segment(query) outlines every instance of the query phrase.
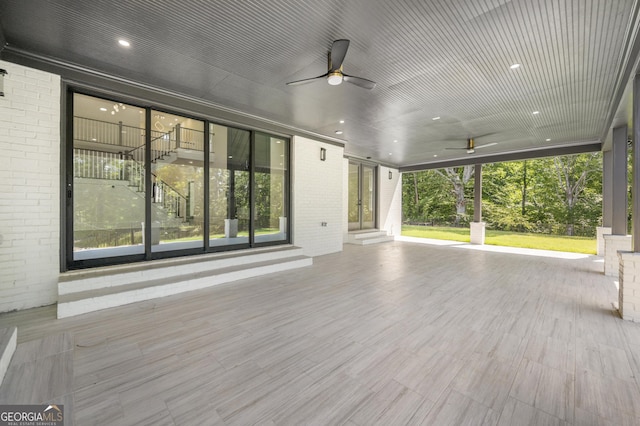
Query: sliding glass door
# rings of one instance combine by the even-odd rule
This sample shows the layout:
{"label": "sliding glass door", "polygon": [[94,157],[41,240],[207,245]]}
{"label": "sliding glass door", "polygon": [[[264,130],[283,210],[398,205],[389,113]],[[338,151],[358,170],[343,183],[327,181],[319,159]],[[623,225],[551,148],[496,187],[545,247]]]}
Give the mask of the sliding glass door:
{"label": "sliding glass door", "polygon": [[65,185],[67,192],[67,268],[78,268],[273,244],[289,242],[289,139],[260,132],[220,125],[205,120],[74,93],[71,99],[73,116],[69,121],[72,137],[66,160],[69,165]]}

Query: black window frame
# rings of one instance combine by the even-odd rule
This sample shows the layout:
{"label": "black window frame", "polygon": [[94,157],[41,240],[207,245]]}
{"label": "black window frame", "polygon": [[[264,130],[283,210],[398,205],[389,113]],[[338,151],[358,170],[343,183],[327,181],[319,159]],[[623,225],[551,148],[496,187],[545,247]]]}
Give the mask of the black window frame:
{"label": "black window frame", "polygon": [[[124,265],[138,262],[222,252],[261,247],[292,244],[291,215],[293,207],[291,203],[291,170],[292,136],[276,133],[266,130],[249,127],[187,112],[181,110],[175,111],[163,105],[155,105],[154,102],[115,93],[107,93],[100,91],[66,84],[63,90],[62,104],[65,115],[61,123],[62,142],[63,146],[61,160],[61,199],[62,216],[61,225],[61,261],[61,271],[116,265]],[[204,140],[205,144],[203,160],[204,174],[204,202],[203,248],[197,248],[152,252],[151,226],[145,226],[144,254],[118,256],[80,260],[73,260],[74,221],[73,134],[74,98],[76,94],[89,96],[117,103],[122,102],[145,110],[145,182],[150,182],[151,169],[149,165],[151,161],[150,145],[151,135],[151,113],[155,111],[178,115],[204,122]],[[248,243],[210,246],[209,224],[210,212],[209,204],[210,166],[209,160],[210,128],[211,124],[234,128],[250,132],[249,216],[250,214]],[[255,227],[254,221],[255,203],[255,135],[259,133],[285,140],[287,145],[286,150],[285,190],[286,239],[274,241],[256,242],[254,237]],[[151,223],[151,185],[145,183],[145,223]]]}

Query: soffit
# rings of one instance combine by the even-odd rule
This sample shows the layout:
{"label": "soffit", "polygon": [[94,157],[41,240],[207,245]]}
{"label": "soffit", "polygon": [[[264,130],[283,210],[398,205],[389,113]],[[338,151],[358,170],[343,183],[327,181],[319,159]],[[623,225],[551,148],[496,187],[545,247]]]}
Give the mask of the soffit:
{"label": "soffit", "polygon": [[[612,104],[626,66],[625,50],[636,21],[634,0],[542,0],[338,1],[334,0],[258,2],[238,1],[217,2],[150,0],[95,1],[53,0],[7,0],[0,5],[0,25],[8,45],[5,50],[39,55],[180,93],[290,126],[344,140],[346,154],[403,166],[467,157],[466,151],[446,148],[464,148],[467,137],[477,137],[476,144],[497,143],[480,151],[482,156],[592,143],[602,139],[618,106]],[[285,86],[285,82],[326,73],[326,54],[333,40],[341,38],[352,40],[344,64],[344,72],[377,81],[377,87],[370,91],[346,84],[331,87],[323,81],[296,87]],[[127,50],[116,43],[120,37],[132,42]],[[514,71],[508,67],[515,62],[523,65]]]}

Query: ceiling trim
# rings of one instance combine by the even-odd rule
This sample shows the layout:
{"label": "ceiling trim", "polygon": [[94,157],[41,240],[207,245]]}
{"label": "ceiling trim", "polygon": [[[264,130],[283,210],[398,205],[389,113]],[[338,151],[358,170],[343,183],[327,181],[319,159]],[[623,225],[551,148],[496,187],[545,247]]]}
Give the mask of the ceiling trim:
{"label": "ceiling trim", "polygon": [[354,155],[347,153],[345,153],[343,157],[345,159],[367,164],[371,165],[380,166],[386,167],[395,170],[399,170],[399,167],[390,163],[375,160],[370,157],[366,157]]}
{"label": "ceiling trim", "polygon": [[152,102],[155,106],[164,107],[170,110],[179,111],[193,115],[198,114],[215,121],[232,125],[291,136],[298,135],[341,147],[345,146],[346,141],[334,138],[250,114],[180,93],[115,76],[92,69],[19,49],[7,45],[5,49],[0,51],[0,59],[10,62],[59,75],[69,84],[91,90],[97,90],[119,96],[124,93],[126,97]]}
{"label": "ceiling trim", "polygon": [[601,140],[605,141],[609,132],[619,106],[623,100],[625,91],[629,83],[637,71],[640,61],[640,0],[635,0],[632,9],[629,20],[629,28],[619,62],[620,62],[619,72],[616,79],[614,95],[608,108],[608,113]]}
{"label": "ceiling trim", "polygon": [[460,166],[513,161],[530,159],[544,157],[576,154],[600,151],[602,146],[601,142],[597,141],[594,141],[585,143],[555,147],[549,147],[530,150],[516,151],[491,155],[481,156],[471,156],[450,160],[446,160],[400,167],[399,172],[409,172]]}

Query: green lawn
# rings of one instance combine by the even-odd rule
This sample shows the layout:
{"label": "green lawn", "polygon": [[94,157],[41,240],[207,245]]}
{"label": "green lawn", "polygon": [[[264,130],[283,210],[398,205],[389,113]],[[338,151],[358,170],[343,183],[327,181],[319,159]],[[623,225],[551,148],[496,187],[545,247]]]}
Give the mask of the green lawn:
{"label": "green lawn", "polygon": [[[540,249],[591,254],[596,254],[596,239],[587,237],[575,237],[515,232],[486,230],[485,244],[512,247]],[[402,235],[414,237],[466,242],[470,241],[469,228],[460,228],[404,225],[402,228]]]}

